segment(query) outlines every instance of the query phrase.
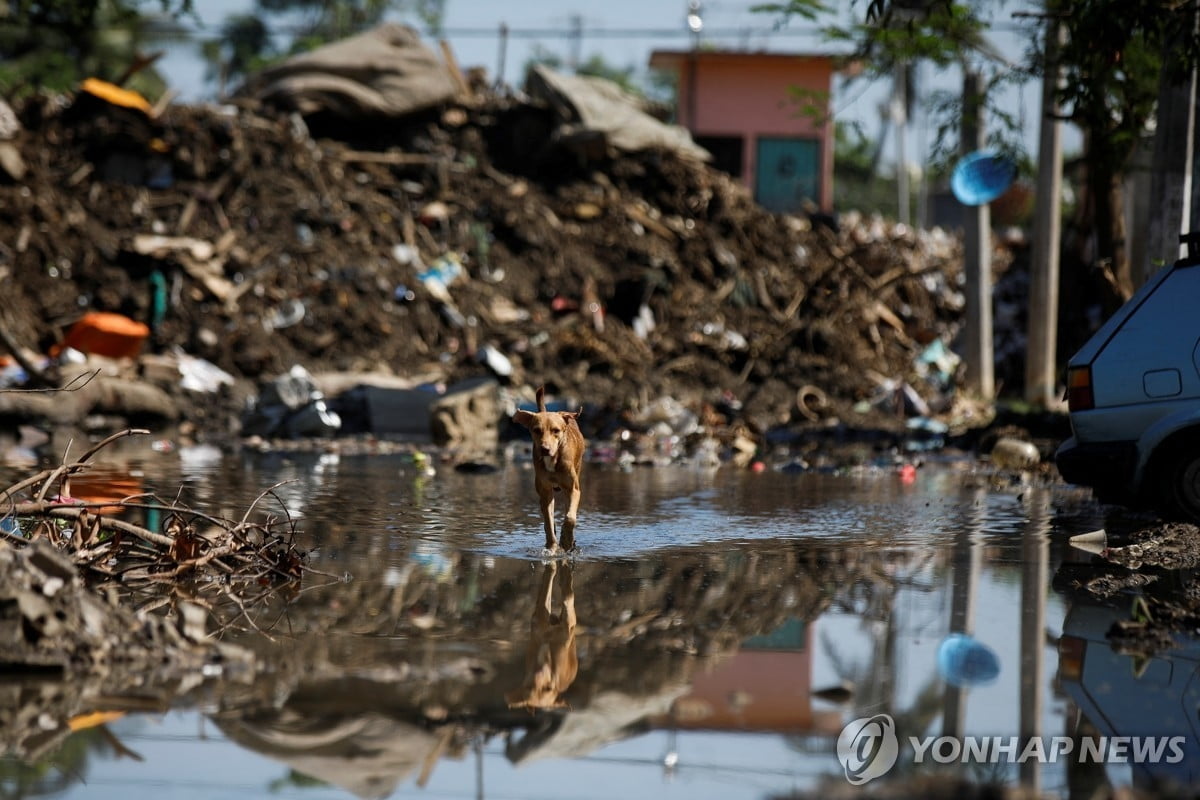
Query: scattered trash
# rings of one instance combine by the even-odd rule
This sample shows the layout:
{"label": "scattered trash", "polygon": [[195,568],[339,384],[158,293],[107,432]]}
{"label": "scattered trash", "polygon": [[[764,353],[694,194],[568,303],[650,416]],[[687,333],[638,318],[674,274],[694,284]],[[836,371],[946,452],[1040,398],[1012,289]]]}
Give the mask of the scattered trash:
{"label": "scattered trash", "polygon": [[1068,540],[1070,545],[1076,548],[1095,555],[1099,555],[1105,552],[1107,548],[1107,532],[1103,529],[1073,536]]}
{"label": "scattered trash", "polygon": [[696,414],[671,397],[664,396],[653,401],[638,412],[630,415],[630,422],[653,434],[664,435],[672,434],[684,436],[694,433],[698,428],[698,419]]}
{"label": "scattered trash", "polygon": [[222,386],[232,386],[236,380],[231,375],[205,359],[198,358],[181,352],[177,352],[178,371],[181,376],[180,384],[181,388],[191,391],[206,393],[213,393],[219,391]]}
{"label": "scattered trash", "polygon": [[134,91],[122,88],[112,83],[90,76],[82,81],[79,88],[81,92],[85,93],[112,105],[137,110],[149,114],[152,108],[149,102],[141,95]]}
{"label": "scattered trash", "polygon": [[1004,470],[1023,471],[1033,469],[1042,461],[1038,448],[1032,443],[1009,437],[1002,437],[994,444],[990,455],[993,465]]}
{"label": "scattered trash", "polygon": [[494,347],[490,345],[485,345],[478,350],[477,356],[480,362],[484,364],[497,375],[503,377],[510,377],[513,373],[513,367],[511,362],[507,357]]}
{"label": "scattered trash", "polygon": [[454,560],[446,555],[446,550],[439,544],[423,539],[416,542],[411,555],[411,560],[429,575],[439,580],[450,580],[453,576]]}
{"label": "scattered trash", "polygon": [[406,266],[417,265],[420,263],[420,257],[416,248],[406,244],[400,243],[393,246],[392,253],[393,258],[399,263]]}
{"label": "scattered trash", "polygon": [[430,427],[434,443],[468,454],[493,453],[499,443],[500,401],[500,386],[494,378],[487,376],[465,380],[447,387],[445,394],[434,401],[430,408]]}
{"label": "scattered trash", "polygon": [[941,338],[934,340],[927,345],[918,356],[915,363],[918,373],[933,380],[939,388],[944,391],[953,388],[955,375],[962,359],[947,347]]}
{"label": "scattered trash", "polygon": [[436,475],[436,469],[434,468],[428,455],[421,451],[414,451],[412,455],[412,461],[417,470],[419,475],[423,477],[432,477]]}
{"label": "scattered trash", "polygon": [[354,36],[327,44],[283,60],[253,75],[239,93],[245,97],[253,97],[282,109],[309,114],[324,112],[352,120],[398,118],[450,101],[459,91],[444,65],[413,28],[395,23],[386,23]]}
{"label": "scattered trash", "polygon": [[22,128],[19,118],[9,103],[5,99],[0,99],[0,140],[5,141],[15,138]]}
{"label": "scattered trash", "polygon": [[27,168],[24,160],[17,146],[7,141],[0,141],[0,168],[11,180],[19,182],[25,178]]}
{"label": "scattered trash", "polygon": [[446,221],[450,215],[450,208],[446,203],[439,201],[432,201],[421,208],[418,213],[418,218],[423,224],[430,225]]}
{"label": "scattered trash", "polygon": [[365,384],[358,384],[328,401],[343,423],[342,433],[368,433],[384,436],[395,436],[407,440],[428,441],[431,435],[430,409],[441,393],[434,387],[401,387]]}
{"label": "scattered trash", "polygon": [[946,436],[949,432],[949,426],[941,421],[922,416],[906,419],[906,427],[910,434],[903,444],[907,451],[924,451],[940,449],[944,446]]}
{"label": "scattered trash", "polygon": [[637,315],[633,321],[633,329],[638,338],[644,340],[656,329],[656,323],[653,312],[648,305],[643,304],[639,307]]}
{"label": "scattered trash", "polygon": [[27,382],[28,376],[24,369],[16,361],[6,358],[0,357],[0,389],[22,386]]}
{"label": "scattered trash", "polygon": [[428,269],[418,274],[419,279],[427,290],[438,299],[449,303],[449,293],[445,290],[463,275],[463,266],[457,254],[453,253],[446,253],[435,260]]}
{"label": "scattered trash", "polygon": [[697,468],[708,469],[719,467],[721,463],[720,450],[720,443],[712,437],[704,437],[696,447],[691,457],[692,465]]}
{"label": "scattered trash", "polygon": [[264,327],[271,330],[281,330],[292,326],[302,321],[306,314],[306,307],[303,301],[296,299],[291,299],[281,305],[264,319]]}
{"label": "scattered trash", "polygon": [[323,395],[317,388],[310,374],[301,365],[294,365],[289,372],[265,384],[243,417],[243,433],[247,435],[299,437],[297,436],[326,436],[336,433],[341,427],[341,420],[338,414],[328,408]]}

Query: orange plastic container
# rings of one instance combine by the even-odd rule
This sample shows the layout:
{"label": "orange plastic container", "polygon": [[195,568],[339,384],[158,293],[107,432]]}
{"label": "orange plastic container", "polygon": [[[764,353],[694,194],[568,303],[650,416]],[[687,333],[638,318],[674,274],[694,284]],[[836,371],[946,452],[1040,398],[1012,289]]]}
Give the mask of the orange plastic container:
{"label": "orange plastic container", "polygon": [[[69,483],[71,498],[88,503],[115,503],[143,492],[143,487],[141,479],[112,471],[103,471],[95,474],[84,473],[72,476]],[[113,515],[126,511],[121,505],[103,505],[90,509],[91,513],[102,515]]]}
{"label": "orange plastic container", "polygon": [[136,358],[150,332],[148,326],[122,315],[108,312],[89,312],[74,324],[56,351],[69,346],[84,353],[101,355],[112,358]]}

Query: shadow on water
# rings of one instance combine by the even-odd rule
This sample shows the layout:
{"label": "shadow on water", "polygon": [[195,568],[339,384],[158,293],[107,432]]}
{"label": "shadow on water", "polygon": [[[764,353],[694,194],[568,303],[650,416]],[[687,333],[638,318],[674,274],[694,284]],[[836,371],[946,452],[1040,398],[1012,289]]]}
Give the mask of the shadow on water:
{"label": "shadow on water", "polygon": [[[354,576],[346,582],[320,577],[265,607],[221,610],[221,636],[258,652],[265,666],[252,676],[163,687],[0,681],[0,726],[9,758],[0,782],[13,797],[34,792],[115,796],[140,785],[172,785],[184,796],[260,796],[263,789],[312,797],[383,797],[406,791],[441,796],[551,796],[529,787],[570,784],[582,795],[722,797],[863,796],[837,752],[838,735],[851,720],[889,715],[900,745],[895,764],[873,787],[936,779],[950,782],[952,797],[997,780],[1060,797],[1092,797],[1094,789],[1197,776],[1195,641],[1141,660],[1110,647],[1106,626],[1129,609],[1118,601],[1099,606],[1073,589],[1091,558],[1065,546],[1067,537],[1104,524],[1097,508],[1073,493],[998,481],[951,465],[923,470],[911,482],[884,471],[838,476],[665,469],[630,473],[589,471],[580,512],[580,551],[568,560],[544,560],[531,473],[514,466],[489,475],[424,474],[405,459],[246,455],[221,461],[182,458],[151,471],[164,493],[181,484],[194,502],[237,507],[277,480],[295,478],[278,492],[287,512],[299,517],[321,573]],[[1121,766],[1070,761],[976,764],[916,755],[908,737],[1063,737],[1163,735],[1179,729],[1188,739],[1185,764]],[[947,662],[944,645],[958,632],[994,660]]]}

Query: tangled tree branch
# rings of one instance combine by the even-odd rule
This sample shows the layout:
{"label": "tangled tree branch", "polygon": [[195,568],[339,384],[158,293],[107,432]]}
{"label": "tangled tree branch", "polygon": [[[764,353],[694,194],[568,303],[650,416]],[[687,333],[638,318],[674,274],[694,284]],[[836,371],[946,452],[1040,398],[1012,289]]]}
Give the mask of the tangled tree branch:
{"label": "tangled tree branch", "polygon": [[[295,546],[295,522],[284,507],[283,518],[256,511],[264,497],[275,497],[279,483],[263,491],[237,521],[185,507],[178,499],[166,503],[150,493],[94,502],[82,502],[70,496],[70,477],[88,468],[93,456],[118,439],[150,431],[129,429],[110,435],[74,460],[46,470],[0,490],[1,545],[23,546],[42,538],[71,558],[88,580],[99,585],[114,584],[122,593],[135,594],[167,585],[186,592],[191,602],[204,602],[194,595],[211,594],[210,608],[230,600],[236,608],[237,616],[245,616],[245,601],[237,593],[298,582],[306,570],[305,554]],[[163,514],[163,522],[155,529],[123,517],[148,516],[150,511]],[[220,581],[199,581],[206,577],[219,577]]]}

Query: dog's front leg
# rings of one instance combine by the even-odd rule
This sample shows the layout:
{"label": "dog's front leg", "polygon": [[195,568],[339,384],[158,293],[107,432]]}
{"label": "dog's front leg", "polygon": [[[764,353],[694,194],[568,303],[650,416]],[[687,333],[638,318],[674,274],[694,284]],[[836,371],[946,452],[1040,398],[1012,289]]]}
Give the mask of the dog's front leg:
{"label": "dog's front leg", "polygon": [[[577,624],[577,620],[575,608],[575,596],[573,590],[573,572],[569,563],[564,561],[561,573],[558,578],[562,595],[562,600],[564,608],[564,620],[569,631],[574,629]],[[564,542],[565,540],[565,525],[564,527]]]}
{"label": "dog's front leg", "polygon": [[574,535],[576,526],[578,505],[582,494],[577,480],[570,490],[569,502],[563,525],[562,545],[563,549],[569,551],[574,549],[575,545]]}
{"label": "dog's front leg", "polygon": [[554,516],[554,510],[555,504],[553,487],[539,487],[538,491],[546,539],[545,544],[546,550],[554,550],[557,545]]}
{"label": "dog's front leg", "polygon": [[543,566],[543,570],[538,598],[538,603],[534,610],[533,618],[536,624],[540,624],[544,627],[549,625],[553,619],[553,605],[552,600],[555,578],[557,570],[557,561],[552,560],[547,565]]}

